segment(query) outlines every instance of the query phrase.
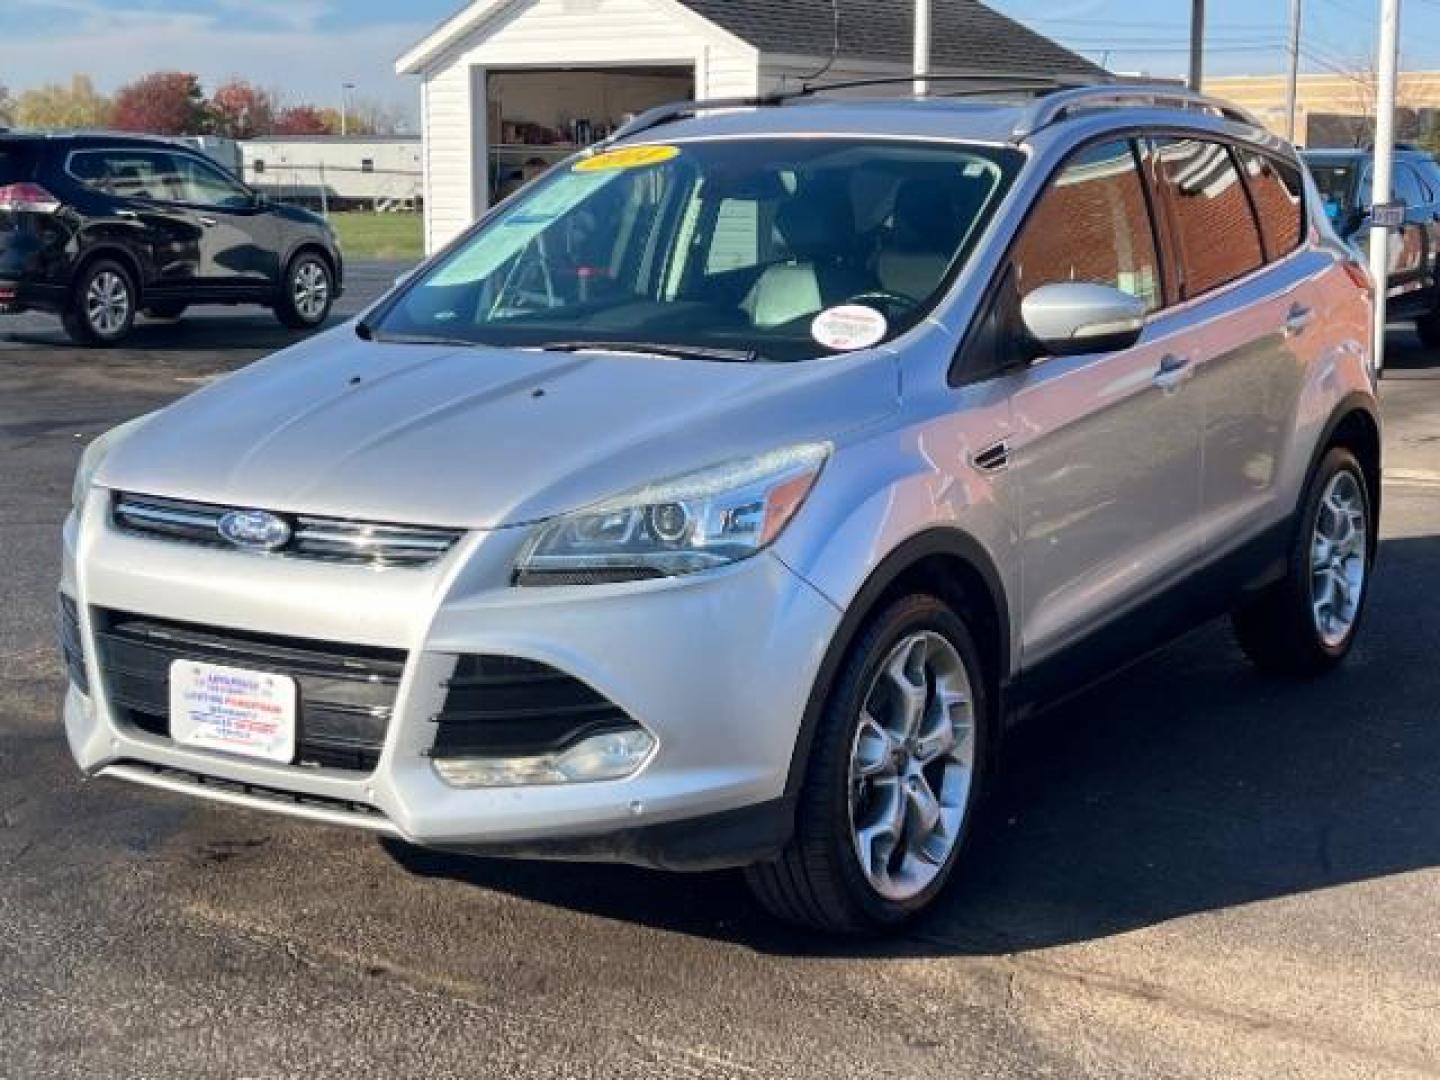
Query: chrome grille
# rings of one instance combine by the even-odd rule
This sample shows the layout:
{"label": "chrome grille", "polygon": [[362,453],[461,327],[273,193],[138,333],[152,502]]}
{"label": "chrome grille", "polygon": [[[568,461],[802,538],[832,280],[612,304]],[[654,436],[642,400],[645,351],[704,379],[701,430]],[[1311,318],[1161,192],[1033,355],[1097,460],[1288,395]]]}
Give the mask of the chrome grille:
{"label": "chrome grille", "polygon": [[[462,530],[359,521],[302,514],[276,513],[293,529],[290,540],[270,554],[351,564],[376,566],[423,567],[441,559],[463,535]],[[220,535],[220,519],[233,509],[248,509],[121,492],[114,501],[113,522],[123,532],[230,550],[241,550]]]}

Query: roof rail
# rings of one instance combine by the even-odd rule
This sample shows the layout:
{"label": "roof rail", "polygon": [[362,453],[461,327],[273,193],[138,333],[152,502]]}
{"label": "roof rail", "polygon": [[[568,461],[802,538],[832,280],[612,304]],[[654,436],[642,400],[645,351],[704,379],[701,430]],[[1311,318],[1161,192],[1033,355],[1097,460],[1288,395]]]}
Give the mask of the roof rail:
{"label": "roof rail", "polygon": [[[806,82],[793,89],[776,91],[760,95],[673,102],[657,106],[639,114],[596,146],[603,147],[672,121],[695,116],[703,112],[728,109],[773,107],[835,91],[914,83],[915,75],[870,77],[828,82]],[[1105,76],[1078,76],[978,70],[927,75],[923,78],[929,83],[961,83],[966,85],[940,96],[979,96],[1010,93],[1049,94],[1072,89],[1106,87],[1114,84]]]}
{"label": "roof rail", "polygon": [[1160,83],[1131,83],[1115,82],[1073,88],[1048,95],[1038,100],[1015,128],[1014,137],[1017,141],[1083,110],[1132,106],[1146,106],[1206,112],[1230,121],[1258,128],[1264,128],[1259,120],[1247,110],[1216,98],[1177,86]]}

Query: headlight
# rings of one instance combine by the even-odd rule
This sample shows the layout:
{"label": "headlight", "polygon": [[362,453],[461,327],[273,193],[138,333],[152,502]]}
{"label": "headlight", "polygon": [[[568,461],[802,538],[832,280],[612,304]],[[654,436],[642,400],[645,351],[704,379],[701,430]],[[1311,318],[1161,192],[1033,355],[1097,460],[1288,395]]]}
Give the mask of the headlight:
{"label": "headlight", "polygon": [[93,440],[84,450],[75,474],[72,487],[72,507],[78,512],[84,505],[95,476],[106,457],[117,445],[132,434],[155,414],[151,413],[137,417],[103,433]]}
{"label": "headlight", "polygon": [[748,558],[772,543],[795,515],[810,492],[830,452],[829,444],[813,443],[781,449],[652,484],[541,525],[522,553],[517,563],[517,585],[573,584],[624,581],[692,573]]}

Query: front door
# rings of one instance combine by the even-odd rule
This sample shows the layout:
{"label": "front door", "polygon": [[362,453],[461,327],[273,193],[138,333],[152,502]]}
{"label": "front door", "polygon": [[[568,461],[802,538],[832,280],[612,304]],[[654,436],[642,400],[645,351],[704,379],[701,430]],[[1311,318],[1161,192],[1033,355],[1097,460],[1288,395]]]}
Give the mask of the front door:
{"label": "front door", "polygon": [[177,198],[184,204],[202,230],[199,278],[205,286],[225,290],[271,288],[278,280],[279,270],[273,222],[246,188],[201,157],[178,151],[169,155],[171,174]]}
{"label": "front door", "polygon": [[[1032,212],[1011,259],[1018,298],[1045,284],[1074,281],[1107,284],[1145,299],[1153,315],[1139,344],[1121,352],[1038,360],[1013,378],[1011,468],[1020,498],[1022,661],[1032,671],[1096,635],[1111,620],[1140,606],[1191,565],[1196,555],[1201,467],[1200,418],[1188,384],[1195,355],[1164,316],[1165,290],[1153,221],[1134,143],[1121,140],[1084,148],[1058,172]],[[1097,666],[1114,659],[1096,657]]]}

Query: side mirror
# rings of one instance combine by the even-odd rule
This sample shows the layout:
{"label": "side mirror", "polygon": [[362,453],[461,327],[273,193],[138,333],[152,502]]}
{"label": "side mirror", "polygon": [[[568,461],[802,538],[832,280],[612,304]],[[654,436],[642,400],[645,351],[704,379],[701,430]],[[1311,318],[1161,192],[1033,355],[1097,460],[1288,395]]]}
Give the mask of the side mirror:
{"label": "side mirror", "polygon": [[1116,351],[1128,348],[1137,343],[1143,331],[1147,309],[1143,300],[1112,287],[1098,284],[1073,282],[1040,286],[1021,301],[1021,317],[1025,329],[1045,355],[1062,356]]}

